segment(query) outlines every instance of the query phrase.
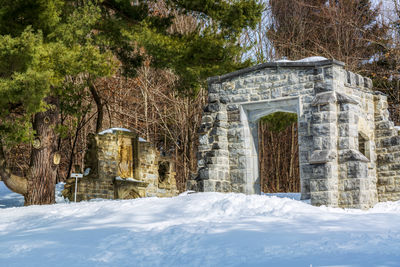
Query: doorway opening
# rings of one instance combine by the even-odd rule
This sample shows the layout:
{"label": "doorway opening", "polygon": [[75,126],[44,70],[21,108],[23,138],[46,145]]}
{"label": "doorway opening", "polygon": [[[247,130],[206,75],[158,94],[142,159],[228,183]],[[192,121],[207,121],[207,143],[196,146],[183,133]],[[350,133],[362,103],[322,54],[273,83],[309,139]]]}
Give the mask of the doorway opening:
{"label": "doorway opening", "polygon": [[258,123],[258,146],[259,168],[261,191],[265,193],[278,193],[301,192],[300,183],[299,158],[298,129],[297,114],[285,112],[275,112],[261,118]]}

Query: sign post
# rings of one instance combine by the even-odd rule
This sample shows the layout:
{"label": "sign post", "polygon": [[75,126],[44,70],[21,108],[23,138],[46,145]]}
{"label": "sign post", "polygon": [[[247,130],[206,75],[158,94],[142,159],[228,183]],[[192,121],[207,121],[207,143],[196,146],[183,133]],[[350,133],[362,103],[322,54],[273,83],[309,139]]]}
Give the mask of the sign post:
{"label": "sign post", "polygon": [[83,174],[79,173],[71,173],[71,177],[74,178],[75,178],[75,191],[74,202],[76,202],[77,188],[77,182],[78,178],[82,178],[83,176]]}

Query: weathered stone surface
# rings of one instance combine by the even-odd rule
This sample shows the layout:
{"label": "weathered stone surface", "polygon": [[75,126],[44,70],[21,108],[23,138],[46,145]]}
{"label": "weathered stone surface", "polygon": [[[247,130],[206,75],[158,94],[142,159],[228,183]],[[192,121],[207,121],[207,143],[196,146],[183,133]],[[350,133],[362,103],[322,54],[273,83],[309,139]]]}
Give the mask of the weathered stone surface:
{"label": "weathered stone surface", "polygon": [[336,96],[335,92],[324,92],[316,95],[311,104],[311,105],[315,106],[319,105],[323,105],[331,103],[336,103]]}
{"label": "weathered stone surface", "polygon": [[[173,161],[167,157],[162,157],[151,143],[139,141],[138,136],[130,132],[116,131],[111,133],[92,135],[88,137],[89,142],[88,149],[85,155],[85,168],[86,172],[84,177],[78,180],[77,197],[77,201],[88,200],[95,198],[114,199],[128,199],[132,198],[153,196],[164,197],[170,197],[179,194],[176,185],[174,167]],[[75,183],[75,179],[68,179],[63,195],[71,200],[74,200]]]}
{"label": "weathered stone surface", "polygon": [[351,208],[367,208],[373,206],[377,201],[400,200],[400,137],[389,117],[387,98],[384,94],[371,91],[372,83],[369,79],[345,70],[343,63],[331,60],[312,62],[276,62],[266,63],[225,75],[209,78],[209,102],[205,109],[199,133],[199,156],[198,176],[188,181],[188,187],[198,191],[239,192],[249,194],[259,193],[257,122],[262,117],[277,111],[298,113],[299,157],[302,199],[311,198],[312,205],[324,205]]}
{"label": "weathered stone surface", "polygon": [[353,161],[370,162],[370,160],[363,155],[360,151],[353,149],[348,149],[346,150],[342,150],[340,151],[339,160],[341,162]]}
{"label": "weathered stone surface", "polygon": [[337,103],[338,102],[340,104],[350,103],[351,104],[358,104],[358,101],[355,100],[351,97],[338,92],[336,92]]}
{"label": "weathered stone surface", "polygon": [[329,162],[336,158],[336,152],[331,150],[317,150],[312,153],[310,158],[309,161],[310,164],[317,164]]}

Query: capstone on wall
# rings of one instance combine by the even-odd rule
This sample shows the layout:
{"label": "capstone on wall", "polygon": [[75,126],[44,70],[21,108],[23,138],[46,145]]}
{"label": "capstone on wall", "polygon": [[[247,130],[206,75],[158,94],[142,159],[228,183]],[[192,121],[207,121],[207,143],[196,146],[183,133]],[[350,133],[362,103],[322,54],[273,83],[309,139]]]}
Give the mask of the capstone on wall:
{"label": "capstone on wall", "polygon": [[[161,156],[155,147],[150,143],[139,139],[136,134],[129,132],[117,130],[113,130],[102,134],[90,135],[88,138],[89,142],[87,151],[85,155],[85,176],[78,180],[77,193],[77,201],[99,198],[108,199],[129,199],[143,197],[167,197],[176,196],[178,192],[175,179],[174,165],[171,158]],[[70,200],[74,200],[75,182],[75,178],[67,179],[63,195]]]}
{"label": "capstone on wall", "polygon": [[264,116],[279,111],[296,113],[298,117],[301,191],[302,199],[311,199],[311,204],[350,208],[369,208],[379,201],[396,200],[400,199],[400,137],[389,117],[386,95],[373,91],[371,80],[346,70],[342,62],[324,59],[315,61],[308,60],[297,62],[275,62],[263,64],[221,76],[209,78],[209,93],[208,104],[204,110],[201,127],[199,131],[198,176],[188,182],[188,189],[198,191],[237,192],[249,194],[260,194],[260,186],[258,154],[258,120]]}

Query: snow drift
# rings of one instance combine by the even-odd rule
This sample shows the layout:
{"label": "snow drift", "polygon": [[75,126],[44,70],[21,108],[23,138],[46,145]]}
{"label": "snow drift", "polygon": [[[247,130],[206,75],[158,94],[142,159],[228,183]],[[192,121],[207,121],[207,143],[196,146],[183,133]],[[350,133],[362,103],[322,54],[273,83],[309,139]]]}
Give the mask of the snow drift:
{"label": "snow drift", "polygon": [[336,209],[324,207],[314,207],[300,201],[274,196],[248,196],[241,194],[197,193],[195,194],[183,194],[174,198],[150,198],[120,201],[98,201],[0,209],[0,266],[308,266],[400,266],[400,202],[381,203],[369,211]]}

